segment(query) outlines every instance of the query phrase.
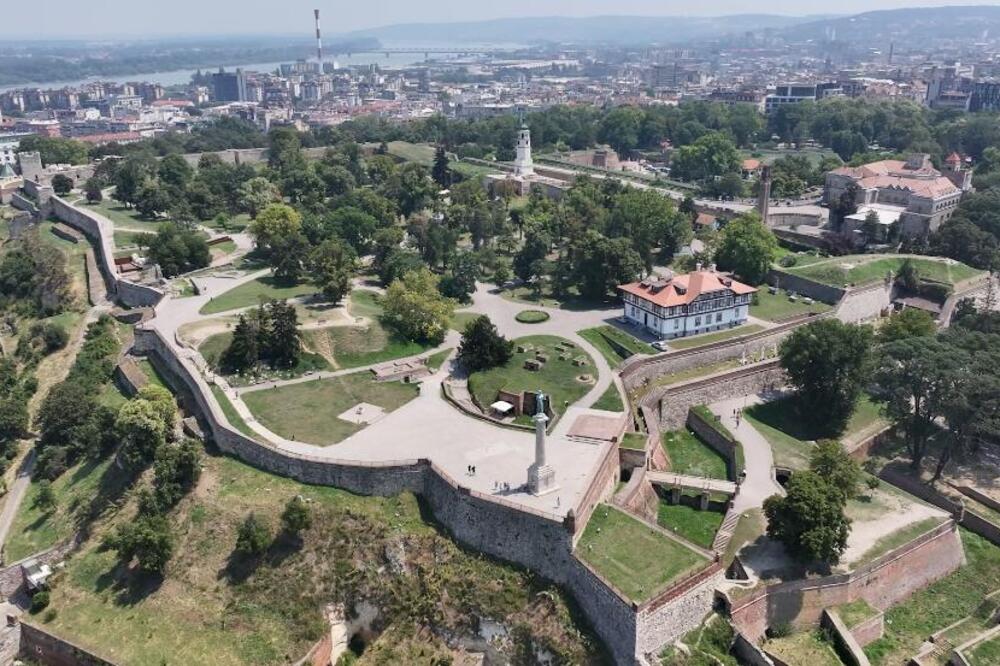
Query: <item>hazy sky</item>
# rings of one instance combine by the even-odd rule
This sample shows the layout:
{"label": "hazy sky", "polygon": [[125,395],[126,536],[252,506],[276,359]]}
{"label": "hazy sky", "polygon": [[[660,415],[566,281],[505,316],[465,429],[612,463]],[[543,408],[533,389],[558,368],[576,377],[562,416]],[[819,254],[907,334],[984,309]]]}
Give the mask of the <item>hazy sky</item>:
{"label": "hazy sky", "polygon": [[330,36],[338,32],[403,22],[456,21],[522,16],[659,15],[712,15],[755,12],[796,15],[822,13],[854,13],[876,9],[921,6],[996,4],[996,0],[845,0],[774,0],[752,4],[742,0],[702,0],[698,2],[669,0],[505,0],[501,3],[472,0],[376,0],[372,2],[331,2],[323,0],[12,0],[0,12],[0,35],[24,39],[75,36],[151,36],[184,34],[309,33],[312,25],[312,9],[318,7],[322,12],[324,34]]}

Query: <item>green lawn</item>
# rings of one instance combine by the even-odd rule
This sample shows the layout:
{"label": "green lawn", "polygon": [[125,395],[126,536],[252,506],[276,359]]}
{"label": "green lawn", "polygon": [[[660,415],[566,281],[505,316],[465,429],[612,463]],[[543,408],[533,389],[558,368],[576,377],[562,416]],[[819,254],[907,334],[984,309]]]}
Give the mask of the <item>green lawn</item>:
{"label": "green lawn", "polygon": [[113,236],[114,240],[114,244],[116,248],[132,248],[137,246],[137,241],[139,237],[145,235],[145,232],[125,231],[118,230],[114,232]]}
{"label": "green lawn", "polygon": [[620,445],[621,448],[640,451],[644,450],[648,438],[645,433],[628,432],[623,435]]}
{"label": "green lawn", "polygon": [[754,324],[747,324],[733,328],[721,330],[720,331],[692,336],[672,340],[668,342],[669,348],[677,350],[691,348],[754,333],[763,330],[762,326]]}
{"label": "green lawn", "polygon": [[166,382],[148,359],[143,359],[138,361],[138,365],[148,379],[150,383],[165,388],[169,388]]}
{"label": "green lawn", "polygon": [[1000,549],[979,536],[960,528],[961,537],[967,559],[967,565],[923,589],[886,612],[885,635],[863,649],[873,664],[891,665],[903,663],[916,652],[926,637],[974,613],[986,594],[1000,588]]}
{"label": "green lawn", "polygon": [[710,510],[701,510],[682,504],[671,505],[665,501],[661,500],[659,505],[657,519],[658,524],[666,529],[687,540],[706,549],[710,549],[724,517],[723,513]]}
{"label": "green lawn", "polygon": [[864,599],[859,599],[853,602],[841,605],[835,608],[845,625],[850,629],[873,617],[878,613],[877,609],[872,608]]}
{"label": "green lawn", "polygon": [[237,249],[236,243],[232,240],[228,240],[209,246],[212,257],[214,259],[227,255],[233,252]]}
{"label": "green lawn", "polygon": [[617,412],[624,411],[625,407],[617,387],[613,383],[591,407],[595,409]]}
{"label": "green lawn", "polygon": [[443,365],[454,350],[450,347],[449,349],[445,349],[430,355],[427,359],[427,366],[433,371],[435,371]]}
{"label": "green lawn", "polygon": [[621,591],[633,600],[639,602],[649,598],[674,580],[708,562],[695,552],[673,541],[625,513],[607,505],[600,505],[594,512],[579,541],[576,550],[577,555],[592,566]]}
{"label": "green lawn", "polygon": [[317,289],[314,285],[307,283],[290,284],[282,282],[271,276],[264,276],[238,286],[220,295],[214,297],[201,308],[200,314],[215,314],[231,310],[253,306],[265,300],[278,299],[282,300],[315,293]]}
{"label": "green lawn", "polygon": [[363,401],[392,412],[418,395],[418,385],[399,382],[375,382],[369,372],[363,371],[349,375],[288,385],[278,388],[244,393],[242,398],[259,422],[272,431],[286,438],[321,445],[333,445],[364,428],[337,417]]}
{"label": "green lawn", "polygon": [[593,345],[606,359],[611,367],[615,367],[624,360],[636,354],[652,354],[656,352],[650,345],[639,340],[623,330],[611,325],[603,325],[596,327],[582,330],[577,333]]}
{"label": "green lawn", "polygon": [[380,297],[379,293],[371,290],[363,289],[356,289],[351,292],[348,306],[348,310],[352,316],[374,318],[382,314],[383,310],[380,304]]}
{"label": "green lawn", "polygon": [[832,646],[819,631],[803,631],[785,637],[768,640],[763,645],[764,650],[773,654],[789,664],[808,666],[843,666],[843,663]]}
{"label": "green lawn", "polygon": [[93,204],[83,202],[78,206],[84,210],[90,209],[95,211],[107,218],[117,227],[121,227],[145,230],[154,233],[158,225],[169,220],[165,218],[148,219],[143,217],[134,209],[128,209],[122,204],[107,197],[103,201]]}
{"label": "green lawn", "polygon": [[538,310],[523,310],[515,315],[515,320],[520,323],[531,324],[535,324],[542,323],[548,320],[550,316],[546,311]]}
{"label": "green lawn", "polygon": [[[506,366],[496,368],[471,374],[469,378],[469,389],[481,407],[493,404],[500,389],[516,392],[541,390],[550,397],[553,411],[560,415],[568,404],[573,404],[587,393],[592,385],[578,381],[577,377],[584,374],[596,376],[594,362],[587,353],[575,346],[562,353],[567,356],[567,360],[561,360],[555,346],[572,344],[562,338],[554,336],[540,335],[516,339],[515,343],[531,350],[524,352],[515,352]],[[544,352],[549,359],[538,372],[524,369],[525,360],[534,359],[537,352]],[[579,357],[586,358],[586,364],[582,366],[573,365],[572,360]],[[527,417],[517,417],[527,423]]]}
{"label": "green lawn", "polygon": [[774,322],[778,322],[810,313],[821,313],[831,310],[832,306],[815,300],[812,304],[806,304],[803,298],[799,297],[794,301],[790,300],[788,293],[779,290],[778,294],[771,294],[766,287],[762,287],[755,296],[755,303],[750,306],[750,315],[757,318]]}
{"label": "green lawn", "polygon": [[[895,275],[906,258],[901,256],[886,256],[879,258],[872,258],[878,255],[847,255],[803,266],[794,266],[783,270],[792,274],[835,286],[850,284],[860,285],[873,283],[883,279],[890,271]],[[940,258],[910,258],[920,276],[926,279],[949,284],[954,284],[978,275],[981,271],[956,261]]]}
{"label": "green lawn", "polygon": [[221,225],[217,224],[214,218],[205,222],[200,223],[205,226],[216,230],[223,233],[239,232],[245,229],[250,224],[251,220],[249,214],[241,213],[230,218],[225,225]]}
{"label": "green lawn", "polygon": [[104,474],[111,462],[111,457],[103,460],[86,460],[67,470],[51,484],[57,499],[56,509],[47,513],[35,505],[39,487],[36,481],[32,482],[15,516],[4,551],[6,562],[14,562],[48,548],[72,536],[78,522],[89,508],[89,499],[95,496]]}
{"label": "green lawn", "polygon": [[245,421],[239,414],[221,388],[213,384],[211,387],[212,392],[230,425],[244,435],[256,441],[261,441],[261,437],[248,426]]}
{"label": "green lawn", "polygon": [[464,312],[460,311],[453,314],[450,327],[459,332],[464,332],[467,324],[479,318],[483,314],[472,312]]}
{"label": "green lawn", "polygon": [[693,434],[685,430],[663,432],[662,445],[671,463],[671,471],[681,474],[719,479],[728,479],[726,462],[719,454]]}
{"label": "green lawn", "polygon": [[339,326],[306,330],[302,332],[303,343],[309,349],[321,355],[337,369],[361,367],[396,359],[422,354],[433,346],[399,338],[393,335],[382,326],[378,320],[372,320],[368,325],[361,327]]}
{"label": "green lawn", "polygon": [[879,407],[866,396],[862,396],[844,433],[839,434],[824,432],[817,428],[816,424],[802,419],[793,402],[794,398],[787,398],[751,406],[744,410],[744,416],[771,444],[776,466],[794,469],[805,469],[808,465],[808,459],[815,440],[827,437],[839,437],[847,440],[853,435],[870,428],[881,418]]}
{"label": "green lawn", "polygon": [[1000,663],[1000,636],[980,643],[967,652],[967,656],[971,666],[995,666]]}

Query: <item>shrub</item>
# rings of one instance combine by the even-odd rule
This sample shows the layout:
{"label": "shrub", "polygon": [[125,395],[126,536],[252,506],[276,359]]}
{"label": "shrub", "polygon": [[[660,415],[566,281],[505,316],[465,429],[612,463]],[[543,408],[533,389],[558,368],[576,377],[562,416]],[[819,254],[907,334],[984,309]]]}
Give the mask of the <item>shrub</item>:
{"label": "shrub", "polygon": [[548,313],[538,310],[525,310],[518,313],[515,318],[517,322],[531,324],[546,322],[550,317]]}
{"label": "shrub", "polygon": [[794,255],[786,255],[779,260],[779,265],[783,267],[792,267],[796,265],[798,261],[797,257]]}
{"label": "shrub", "polygon": [[265,523],[259,519],[251,511],[239,528],[236,545],[237,552],[252,555],[258,555],[264,552],[272,541],[270,531]]}
{"label": "shrub", "polygon": [[48,590],[43,590],[36,592],[32,597],[29,612],[32,614],[36,614],[47,608],[50,602],[50,594]]}

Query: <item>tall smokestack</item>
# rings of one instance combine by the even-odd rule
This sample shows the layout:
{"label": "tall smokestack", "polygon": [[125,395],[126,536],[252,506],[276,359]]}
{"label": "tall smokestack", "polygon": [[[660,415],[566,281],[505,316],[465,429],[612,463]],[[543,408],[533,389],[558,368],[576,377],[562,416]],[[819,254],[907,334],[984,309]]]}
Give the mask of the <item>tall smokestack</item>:
{"label": "tall smokestack", "polygon": [[320,9],[314,9],[316,35],[317,49],[317,59],[320,69],[321,74],[322,72],[322,64],[323,60],[322,53],[322,47],[320,23]]}

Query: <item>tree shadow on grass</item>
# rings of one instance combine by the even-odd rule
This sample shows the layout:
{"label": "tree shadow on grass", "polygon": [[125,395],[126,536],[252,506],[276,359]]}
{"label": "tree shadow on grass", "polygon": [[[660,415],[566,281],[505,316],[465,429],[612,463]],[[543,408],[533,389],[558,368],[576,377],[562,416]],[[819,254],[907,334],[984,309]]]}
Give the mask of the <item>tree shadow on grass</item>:
{"label": "tree shadow on grass", "polygon": [[101,592],[108,590],[115,592],[113,599],[115,605],[124,607],[135,605],[160,589],[165,579],[163,575],[145,572],[129,563],[116,560],[114,566],[99,576],[96,581],[96,591]]}
{"label": "tree shadow on grass", "polygon": [[77,520],[77,528],[80,541],[86,541],[91,535],[91,528],[94,522],[102,516],[109,509],[119,507],[127,491],[133,484],[138,475],[137,471],[125,469],[115,459],[104,471],[97,485],[97,494],[90,500],[89,505],[83,506]]}
{"label": "tree shadow on grass", "polygon": [[827,438],[837,438],[841,433],[834,432],[807,416],[803,416],[803,412],[794,396],[789,396],[771,401],[757,404],[747,408],[746,413],[761,422],[794,438],[807,442]]}
{"label": "tree shadow on grass", "polygon": [[234,548],[227,559],[226,564],[218,573],[217,578],[233,585],[243,583],[256,573],[260,567],[276,568],[282,566],[289,558],[295,555],[301,550],[303,543],[301,537],[284,532],[280,532],[272,541],[266,550],[259,554],[251,554],[238,551]]}

